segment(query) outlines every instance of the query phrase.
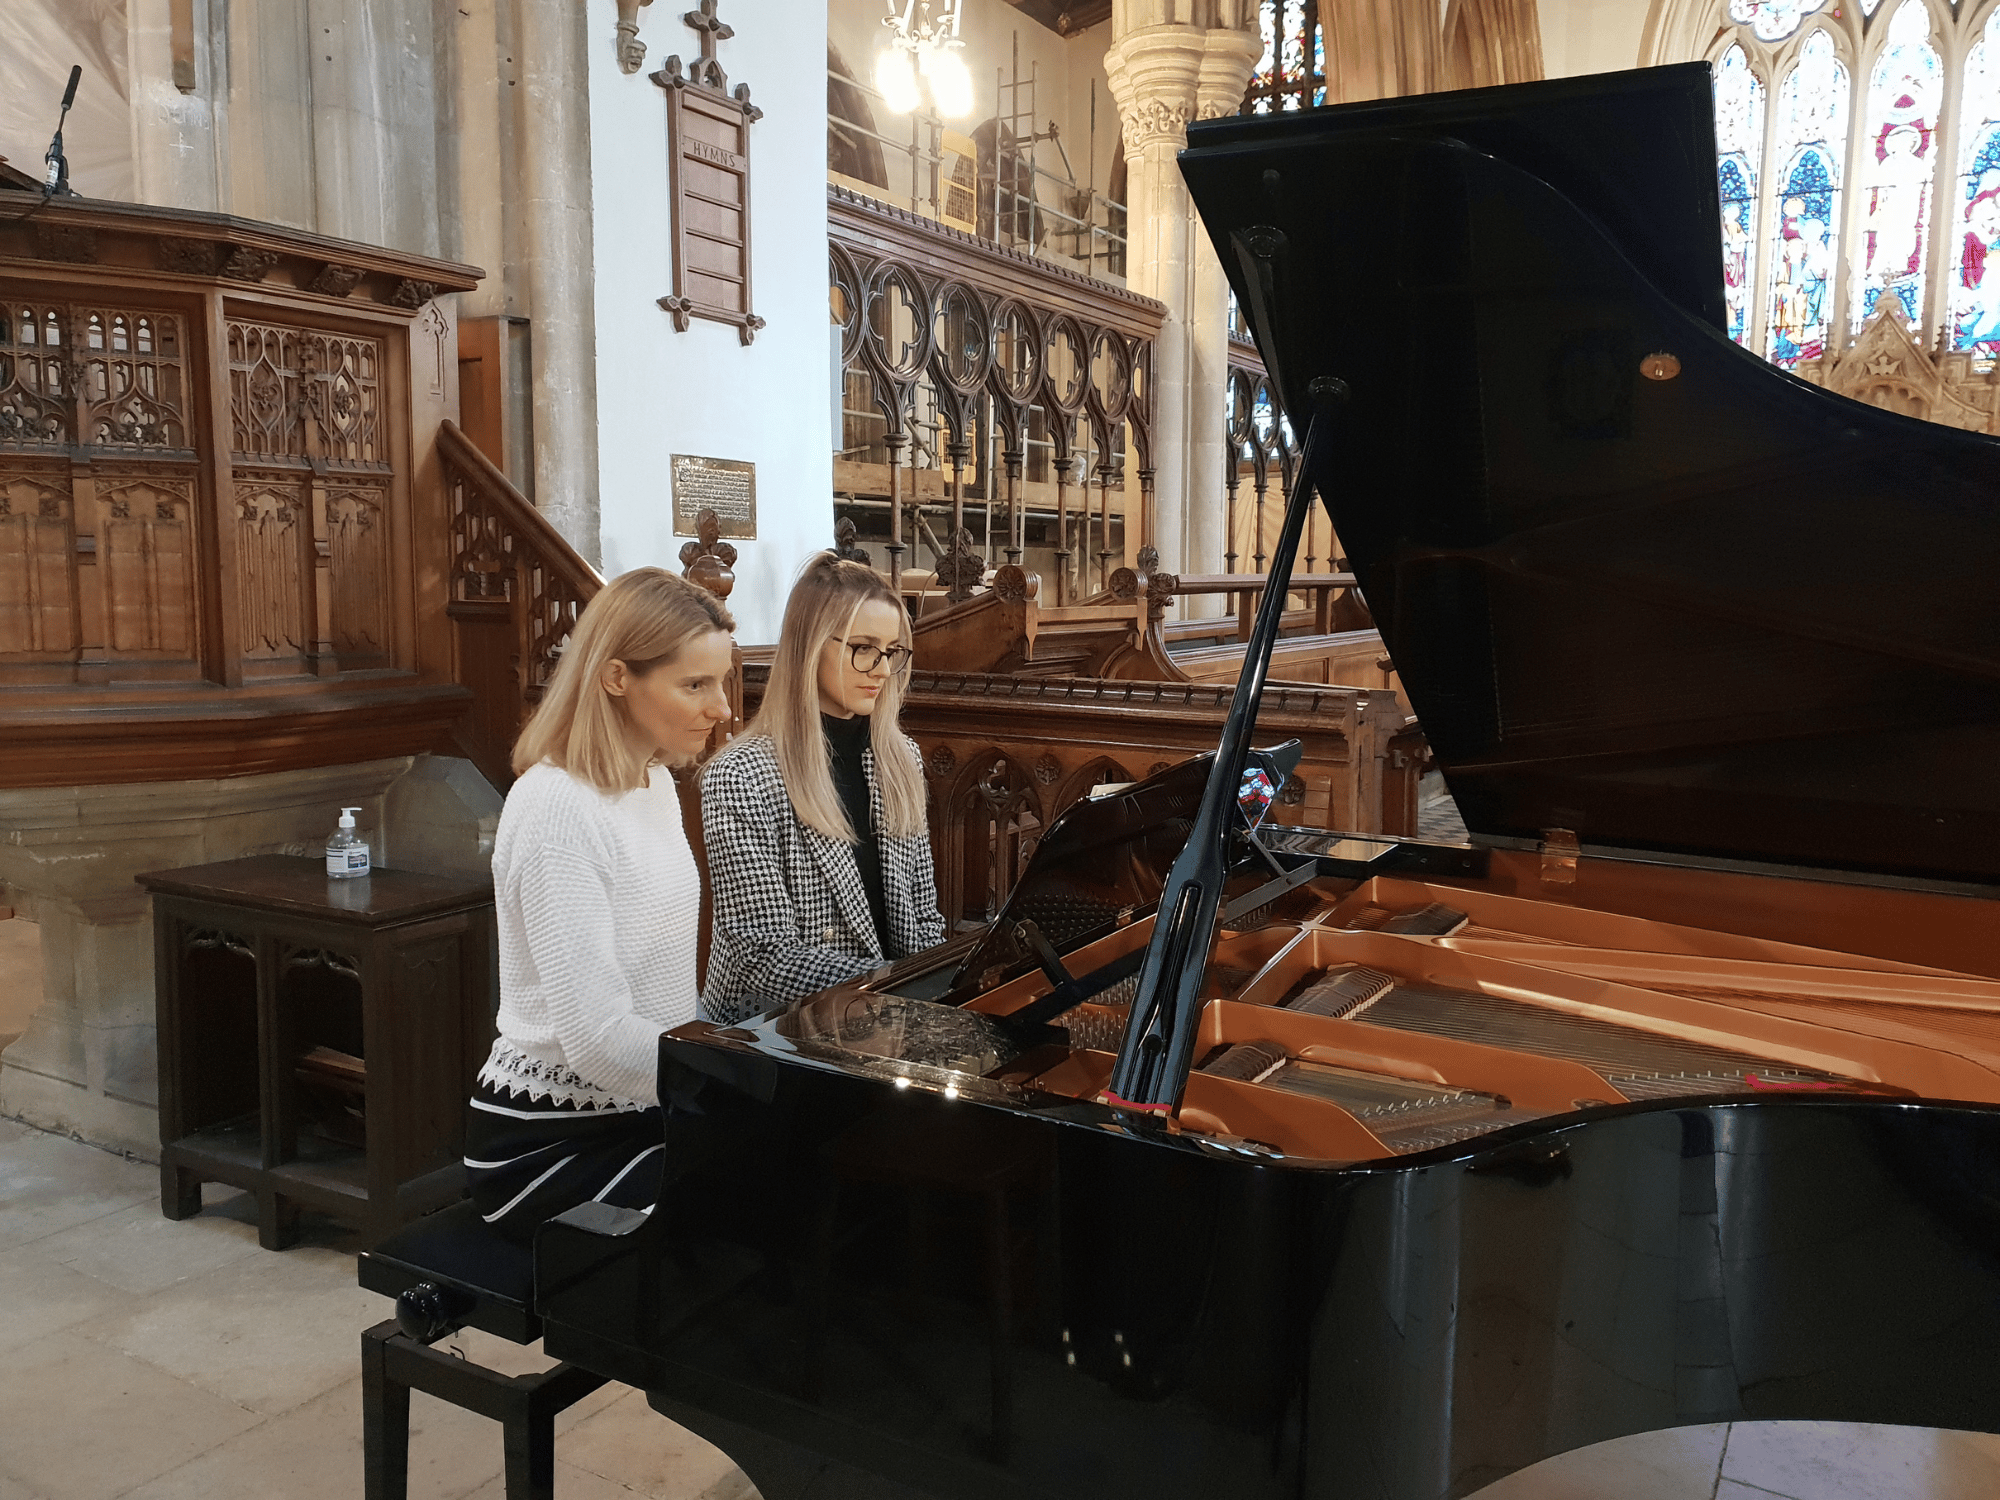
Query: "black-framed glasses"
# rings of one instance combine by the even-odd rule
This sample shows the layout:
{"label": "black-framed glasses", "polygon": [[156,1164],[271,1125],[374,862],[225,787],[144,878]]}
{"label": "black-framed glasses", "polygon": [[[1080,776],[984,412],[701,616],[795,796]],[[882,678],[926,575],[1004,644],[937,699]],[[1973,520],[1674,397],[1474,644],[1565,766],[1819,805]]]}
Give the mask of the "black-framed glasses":
{"label": "black-framed glasses", "polygon": [[898,644],[883,648],[869,642],[851,642],[843,640],[842,644],[847,646],[854,669],[862,673],[870,673],[881,663],[886,662],[892,675],[898,675],[907,670],[913,654],[910,648]]}

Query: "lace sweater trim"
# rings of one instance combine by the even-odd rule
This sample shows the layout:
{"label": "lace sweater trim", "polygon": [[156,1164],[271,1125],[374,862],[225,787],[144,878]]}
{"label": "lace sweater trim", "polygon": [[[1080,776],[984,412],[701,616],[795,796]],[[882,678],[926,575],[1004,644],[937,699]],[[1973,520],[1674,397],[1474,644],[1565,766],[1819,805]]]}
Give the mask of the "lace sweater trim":
{"label": "lace sweater trim", "polygon": [[501,1093],[539,1103],[550,1102],[581,1110],[641,1111],[649,1106],[594,1085],[565,1065],[536,1058],[509,1045],[504,1039],[496,1039],[492,1052],[478,1074],[479,1082]]}

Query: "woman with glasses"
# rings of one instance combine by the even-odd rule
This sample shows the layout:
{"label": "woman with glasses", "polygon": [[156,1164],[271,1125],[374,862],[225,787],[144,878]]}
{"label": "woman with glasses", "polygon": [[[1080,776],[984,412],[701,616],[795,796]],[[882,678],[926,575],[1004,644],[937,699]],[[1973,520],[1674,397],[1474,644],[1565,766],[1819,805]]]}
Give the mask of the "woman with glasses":
{"label": "woman with glasses", "polygon": [[943,941],[927,826],[925,788],[917,746],[899,731],[898,712],[911,656],[909,623],[899,600],[872,569],[828,552],[809,562],[790,595],[763,702],[745,731],[706,768],[701,780],[703,824],[711,880],[712,926],[702,1010],[711,1019],[729,1024],[786,1003]]}

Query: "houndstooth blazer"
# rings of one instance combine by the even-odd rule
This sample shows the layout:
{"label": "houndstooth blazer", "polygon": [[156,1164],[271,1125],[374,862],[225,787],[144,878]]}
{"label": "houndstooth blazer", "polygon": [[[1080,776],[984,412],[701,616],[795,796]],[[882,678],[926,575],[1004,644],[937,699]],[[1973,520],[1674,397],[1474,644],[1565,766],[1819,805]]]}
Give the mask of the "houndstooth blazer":
{"label": "houndstooth blazer", "polygon": [[[762,735],[737,740],[707,766],[700,779],[703,827],[711,886],[711,938],[701,1010],[709,1020],[733,1023],[943,942],[946,927],[939,911],[929,836],[880,836],[878,840],[889,929],[886,955],[878,946],[869,904],[851,846],[832,839],[798,819],[783,783],[771,740]],[[882,806],[871,748],[863,754],[874,824],[881,827]]]}

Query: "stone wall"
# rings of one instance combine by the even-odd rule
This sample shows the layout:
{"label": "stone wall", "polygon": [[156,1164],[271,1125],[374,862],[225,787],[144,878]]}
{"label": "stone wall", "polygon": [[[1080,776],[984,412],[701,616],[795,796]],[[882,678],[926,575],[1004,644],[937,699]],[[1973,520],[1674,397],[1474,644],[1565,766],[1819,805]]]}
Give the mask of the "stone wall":
{"label": "stone wall", "polygon": [[152,1160],[158,1148],[152,930],[147,898],[133,879],[140,872],[189,866],[260,853],[319,854],[343,804],[363,807],[359,820],[380,864],[432,873],[475,874],[488,866],[501,797],[465,760],[422,755],[260,776],[129,785],[0,790],[0,904],[13,904],[40,922],[45,999],[23,1035],[0,1055],[0,1113]]}

